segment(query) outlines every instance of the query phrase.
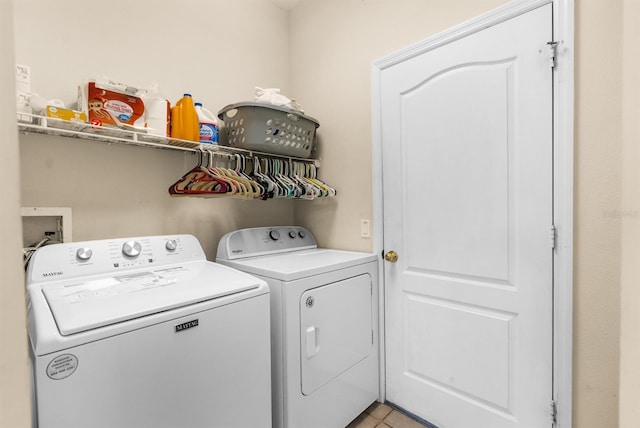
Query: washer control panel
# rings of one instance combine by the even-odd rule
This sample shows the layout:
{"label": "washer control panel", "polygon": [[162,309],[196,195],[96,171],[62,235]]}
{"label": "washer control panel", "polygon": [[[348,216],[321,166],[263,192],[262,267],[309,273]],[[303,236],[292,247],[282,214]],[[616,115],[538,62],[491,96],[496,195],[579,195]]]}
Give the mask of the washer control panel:
{"label": "washer control panel", "polygon": [[170,236],[160,236],[129,238],[58,244],[42,247],[34,255],[29,265],[27,274],[30,282],[56,280],[78,276],[82,276],[120,271],[132,268],[147,267],[156,267],[163,264],[207,259],[197,239],[190,235],[172,235]]}
{"label": "washer control panel", "polygon": [[297,250],[317,248],[317,243],[314,237],[307,229],[296,226],[279,226],[275,227],[264,227],[243,229],[231,232],[223,236],[218,245],[217,258],[228,260]]}

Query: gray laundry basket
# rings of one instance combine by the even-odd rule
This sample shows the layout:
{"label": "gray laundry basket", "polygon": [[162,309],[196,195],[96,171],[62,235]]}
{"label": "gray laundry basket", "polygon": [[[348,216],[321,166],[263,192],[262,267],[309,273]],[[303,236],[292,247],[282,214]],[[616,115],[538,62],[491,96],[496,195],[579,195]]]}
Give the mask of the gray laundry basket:
{"label": "gray laundry basket", "polygon": [[282,107],[256,102],[242,102],[229,105],[219,111],[218,116],[224,123],[224,127],[221,133],[221,144],[248,150],[252,150],[301,158],[308,158],[315,144],[316,130],[319,125],[318,121],[311,117],[299,112]]}

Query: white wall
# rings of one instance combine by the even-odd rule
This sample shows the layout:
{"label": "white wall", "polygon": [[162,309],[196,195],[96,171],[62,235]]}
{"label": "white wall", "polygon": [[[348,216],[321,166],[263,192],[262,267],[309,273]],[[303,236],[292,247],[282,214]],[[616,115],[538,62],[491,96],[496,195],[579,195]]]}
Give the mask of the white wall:
{"label": "white wall", "polygon": [[[246,0],[230,2],[221,0],[156,1],[148,0],[116,0],[106,4],[95,0],[19,0],[14,5],[16,61],[31,66],[33,91],[46,98],[59,98],[71,105],[75,102],[77,85],[93,76],[104,74],[117,81],[135,85],[158,84],[161,94],[174,103],[187,91],[215,113],[229,103],[252,100],[255,86],[289,88],[288,42],[288,13],[263,0]],[[169,198],[167,188],[195,165],[195,155],[176,152],[35,135],[20,136],[23,206],[65,206],[73,209],[73,237],[75,241],[116,237],[179,233],[194,233],[200,240],[209,259],[213,259],[218,239],[225,233],[236,228],[293,222],[293,202],[284,200],[268,201],[251,201],[228,199]]]}
{"label": "white wall", "polygon": [[13,57],[12,9],[10,0],[0,0],[0,52],[4,53],[0,66],[0,143],[0,181],[5,184],[0,211],[0,223],[3,228],[2,245],[0,245],[0,271],[2,275],[0,282],[0,357],[0,427],[26,427],[30,425],[28,348],[25,318],[25,306],[24,279],[20,254],[22,245],[20,214],[20,198],[18,152],[18,137],[15,116],[14,92],[15,72]]}

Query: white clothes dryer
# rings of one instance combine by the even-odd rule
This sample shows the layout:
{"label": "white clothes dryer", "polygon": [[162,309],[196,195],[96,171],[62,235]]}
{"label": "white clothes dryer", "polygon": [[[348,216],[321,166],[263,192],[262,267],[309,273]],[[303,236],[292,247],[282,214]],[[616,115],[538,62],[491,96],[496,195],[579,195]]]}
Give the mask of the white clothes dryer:
{"label": "white clothes dryer", "polygon": [[319,248],[312,234],[302,227],[264,227],[238,230],[225,235],[219,243],[216,261],[264,279],[270,287],[271,311],[273,426],[279,428],[343,428],[379,397],[378,316],[378,294],[377,257],[372,254]]}
{"label": "white clothes dryer", "polygon": [[271,427],[269,313],[268,287],[265,282],[249,275],[208,261],[197,239],[189,234],[69,243],[42,247],[33,256],[27,271],[28,314],[33,387],[34,427],[107,427],[267,427]]}

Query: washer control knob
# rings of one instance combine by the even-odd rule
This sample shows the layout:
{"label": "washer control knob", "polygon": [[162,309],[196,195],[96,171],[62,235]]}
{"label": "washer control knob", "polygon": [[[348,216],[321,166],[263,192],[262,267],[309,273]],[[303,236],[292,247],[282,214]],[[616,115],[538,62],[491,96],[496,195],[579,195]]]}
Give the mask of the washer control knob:
{"label": "washer control knob", "polygon": [[177,248],[177,241],[174,239],[170,239],[172,240],[168,240],[165,245],[166,250],[171,251],[175,251]]}
{"label": "washer control knob", "polygon": [[303,239],[306,237],[306,232],[303,230],[299,230],[298,232],[298,236]]}
{"label": "washer control knob", "polygon": [[123,245],[122,249],[122,253],[126,256],[129,257],[136,257],[140,255],[142,248],[141,244],[139,242],[135,241],[126,241]]}
{"label": "washer control knob", "polygon": [[276,241],[280,239],[280,234],[278,230],[271,230],[269,233],[269,237],[274,241]]}
{"label": "washer control knob", "polygon": [[89,260],[92,256],[92,251],[90,248],[86,247],[80,247],[76,252],[76,258],[82,261],[86,261]]}
{"label": "washer control knob", "polygon": [[288,234],[291,239],[297,238],[296,237],[297,235],[295,231],[292,230],[291,232],[290,230]]}

